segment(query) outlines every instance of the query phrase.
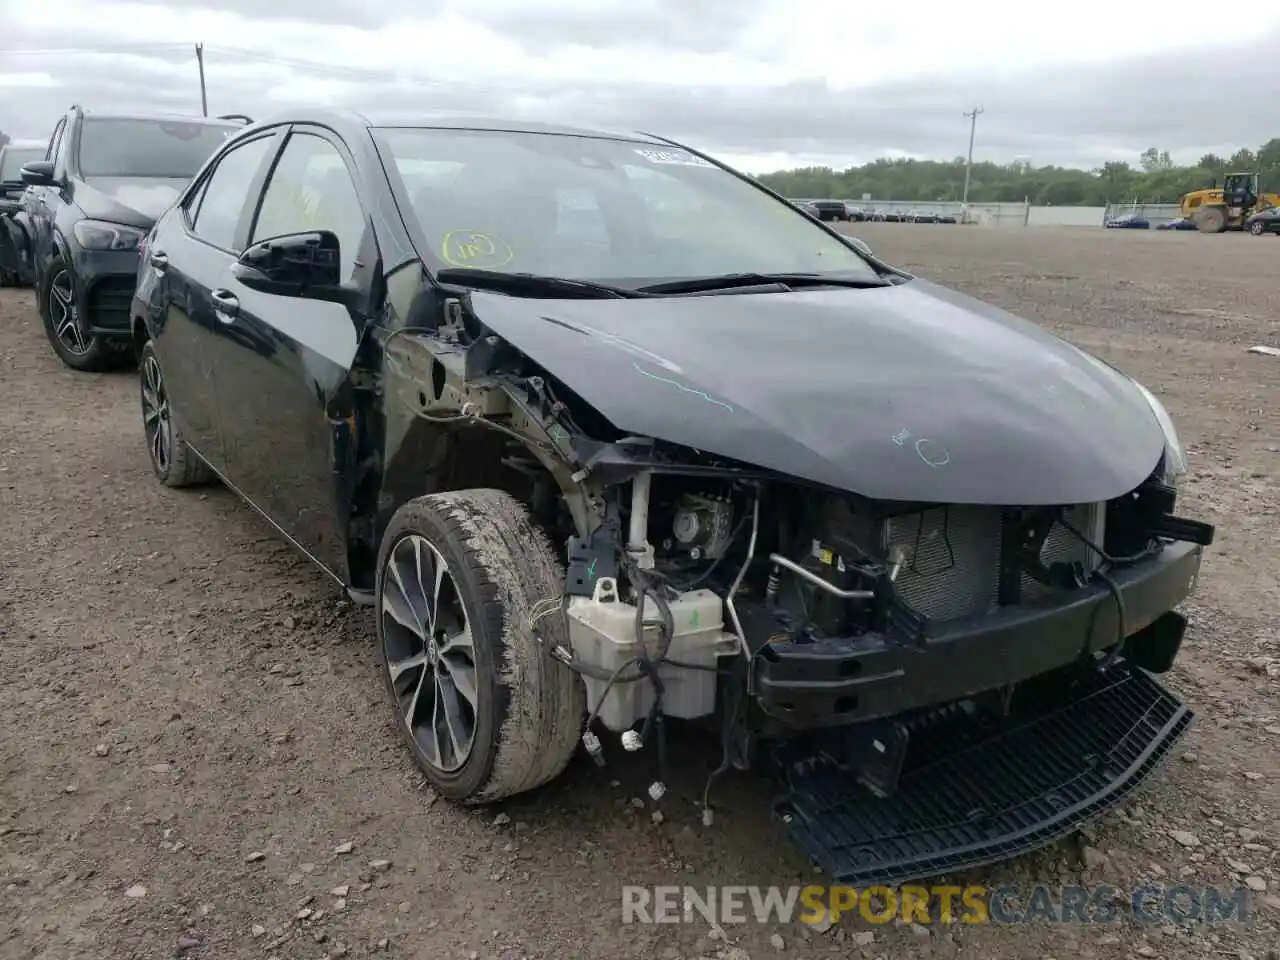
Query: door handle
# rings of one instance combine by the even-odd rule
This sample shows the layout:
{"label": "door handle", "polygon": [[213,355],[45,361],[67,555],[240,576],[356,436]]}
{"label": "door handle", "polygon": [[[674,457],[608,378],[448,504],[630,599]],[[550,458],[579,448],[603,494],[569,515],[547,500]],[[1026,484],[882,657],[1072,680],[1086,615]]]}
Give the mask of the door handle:
{"label": "door handle", "polygon": [[158,272],[163,273],[167,268],[169,261],[167,255],[162,252],[156,252],[150,255],[149,263]]}
{"label": "door handle", "polygon": [[212,291],[211,296],[218,319],[224,323],[229,324],[233,322],[239,311],[240,305],[237,297],[226,290],[221,289]]}

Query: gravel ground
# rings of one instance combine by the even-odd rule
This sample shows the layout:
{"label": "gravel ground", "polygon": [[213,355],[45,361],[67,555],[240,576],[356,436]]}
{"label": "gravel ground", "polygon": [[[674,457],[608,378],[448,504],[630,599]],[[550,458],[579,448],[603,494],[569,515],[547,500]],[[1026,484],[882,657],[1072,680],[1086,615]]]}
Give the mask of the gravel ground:
{"label": "gravel ground", "polygon": [[1280,700],[1280,534],[1276,516],[1280,447],[1280,360],[1244,352],[1278,328],[1269,285],[1280,243],[1243,236],[856,224],[876,252],[921,274],[1023,313],[1135,374],[1168,402],[1191,453],[1190,512],[1221,525],[1193,605],[1194,633],[1170,681],[1199,711],[1185,746],[1142,795],[1080,837],[963,879],[994,885],[1104,883],[1127,889],[1147,881],[1251,886],[1250,925],[872,926],[852,915],[821,935],[796,926],[733,925],[723,941],[704,925],[622,926],[620,884],[808,883],[819,879],[766,818],[767,788],[743,777],[723,789],[716,826],[702,828],[695,804],[707,763],[694,744],[679,744],[662,823],[632,805],[647,782],[642,764],[617,761],[603,775],[581,762],[552,787],[493,811],[467,812],[433,800],[395,739],[374,666],[371,616],[335,597],[333,587],[226,491],[172,492],[153,482],[144,456],[133,375],[77,375],[58,364],[44,339],[29,291],[0,291],[0,511],[0,716],[0,956],[54,958],[312,958],[377,955],[452,960],[831,957],[1091,958],[1280,957]]}

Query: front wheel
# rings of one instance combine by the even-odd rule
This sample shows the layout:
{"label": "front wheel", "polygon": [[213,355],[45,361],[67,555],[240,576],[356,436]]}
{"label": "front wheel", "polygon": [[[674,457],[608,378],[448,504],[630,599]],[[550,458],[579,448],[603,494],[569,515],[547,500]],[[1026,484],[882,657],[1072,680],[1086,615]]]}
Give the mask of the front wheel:
{"label": "front wheel", "polygon": [[376,585],[378,654],[397,729],[420,770],[441,796],[470,805],[491,802],[533,789],[557,776],[568,763],[582,733],[586,691],[576,673],[547,654],[548,647],[566,643],[564,618],[557,613],[540,620],[546,648],[536,639],[530,617],[539,601],[563,595],[563,574],[546,537],[533,523],[526,508],[507,493],[496,490],[469,490],[421,496],[402,505],[393,516],[380,547]]}
{"label": "front wheel", "polygon": [[1260,222],[1256,222],[1250,225],[1250,233],[1256,236],[1262,236],[1266,231],[1266,227],[1264,223]]}
{"label": "front wheel", "polygon": [[1195,225],[1200,232],[1217,234],[1225,231],[1228,225],[1226,210],[1220,207],[1202,207],[1197,213],[1194,218]]}
{"label": "front wheel", "polygon": [[55,353],[66,366],[82,372],[99,372],[116,368],[121,364],[123,348],[105,338],[84,333],[83,307],[79,302],[71,269],[59,255],[50,265],[40,291],[39,306],[47,337]]}

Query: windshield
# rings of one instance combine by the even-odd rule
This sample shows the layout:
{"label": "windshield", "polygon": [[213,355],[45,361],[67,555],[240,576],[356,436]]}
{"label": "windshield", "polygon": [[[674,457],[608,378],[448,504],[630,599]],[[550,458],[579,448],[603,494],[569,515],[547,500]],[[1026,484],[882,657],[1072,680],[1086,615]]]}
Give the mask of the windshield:
{"label": "windshield", "polygon": [[879,276],[854,250],[832,236],[789,202],[778,200],[736,176],[685,151],[630,140],[523,132],[385,128],[374,132],[385,163],[396,168],[406,187],[402,203],[419,223],[431,249],[423,252],[435,266],[469,267],[600,281],[624,286],[737,273],[816,273],[875,281]]}
{"label": "windshield", "polygon": [[79,172],[84,177],[192,178],[228,135],[241,128],[239,124],[114,118],[88,118],[82,127],[79,145]]}
{"label": "windshield", "polygon": [[43,159],[45,152],[45,147],[34,147],[20,148],[8,147],[0,156],[0,181],[20,181],[20,170],[25,164]]}

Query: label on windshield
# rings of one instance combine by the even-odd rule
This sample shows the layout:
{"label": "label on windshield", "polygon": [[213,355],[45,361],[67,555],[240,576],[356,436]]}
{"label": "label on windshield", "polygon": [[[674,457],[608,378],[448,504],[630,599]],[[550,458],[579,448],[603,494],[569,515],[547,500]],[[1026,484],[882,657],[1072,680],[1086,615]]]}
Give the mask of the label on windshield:
{"label": "label on windshield", "polygon": [[710,167],[714,165],[702,158],[681,150],[646,148],[636,148],[635,152],[651,162],[657,164],[682,165],[704,167]]}

